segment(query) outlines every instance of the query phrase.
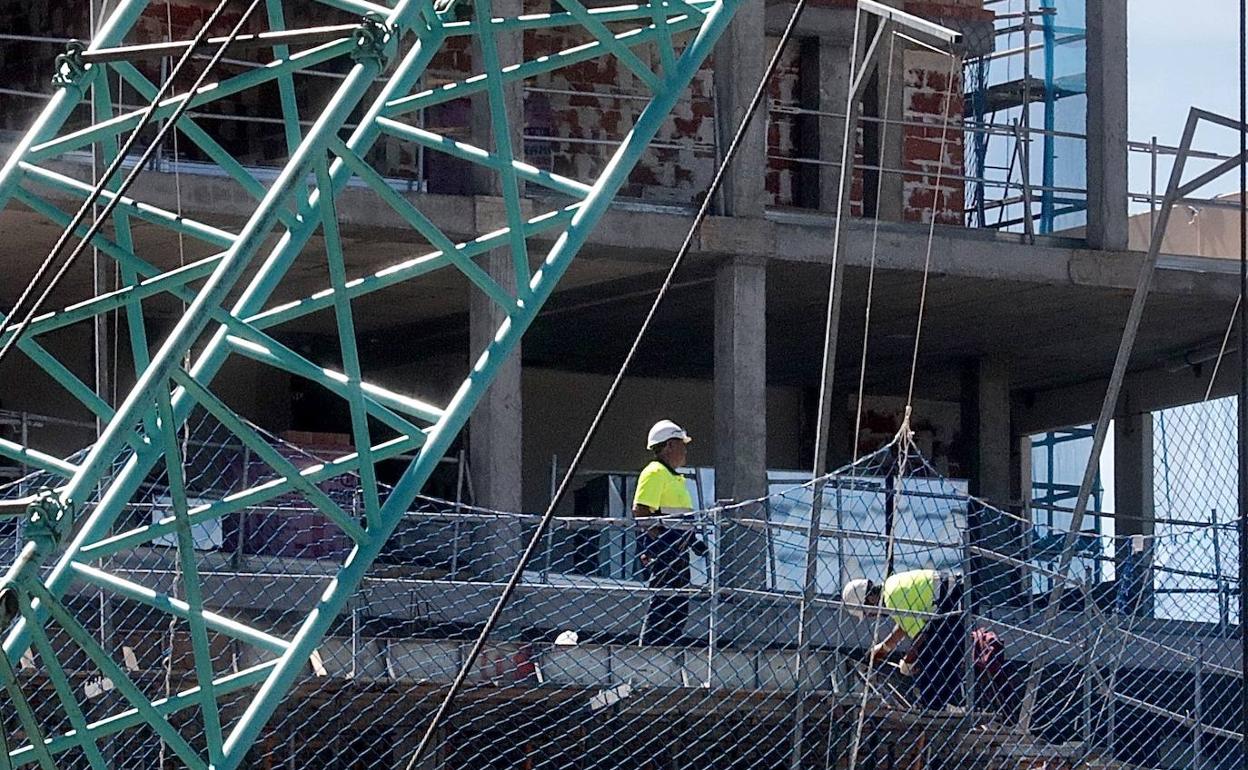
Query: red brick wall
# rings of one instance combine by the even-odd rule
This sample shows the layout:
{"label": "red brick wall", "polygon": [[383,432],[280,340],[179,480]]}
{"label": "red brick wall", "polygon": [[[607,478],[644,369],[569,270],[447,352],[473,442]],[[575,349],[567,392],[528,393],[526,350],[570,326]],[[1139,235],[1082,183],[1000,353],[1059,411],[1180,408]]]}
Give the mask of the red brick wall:
{"label": "red brick wall", "polygon": [[[644,108],[646,88],[613,57],[602,57],[526,81],[525,112],[526,154],[534,165],[583,180],[597,175]],[[961,133],[951,130],[943,155],[940,150],[940,122],[947,79],[947,59],[913,50],[905,56],[905,118],[930,124],[925,127],[907,127],[902,135],[904,179],[903,216],[921,222],[935,201],[940,222],[961,222],[964,184],[948,177],[962,174],[963,148]],[[650,201],[686,204],[700,202],[713,173],[715,160],[714,63],[707,61],[644,155],[621,193]],[[384,138],[373,157],[389,175],[403,177],[427,176],[434,192],[469,192],[464,163],[426,152],[423,170],[417,150],[410,144]],[[797,165],[792,116],[771,114],[765,135],[768,157],[765,181],[769,205],[793,206]],[[246,163],[280,162],[286,151],[280,125],[215,121],[211,125],[221,141]],[[432,63],[424,85],[434,85],[475,71],[469,38],[452,38]],[[985,16],[981,0],[925,0],[907,3],[905,9],[934,19]],[[586,41],[574,28],[529,31],[524,38],[526,58],[556,52]],[[469,135],[467,100],[430,109],[423,119],[429,128],[466,140]],[[799,46],[793,43],[787,51],[768,97],[777,103],[796,104]],[[214,3],[204,0],[173,0],[173,36],[185,39],[204,21]],[[228,109],[237,114],[261,116],[276,114],[277,90],[274,86],[238,95]],[[308,119],[337,81],[304,77],[300,82],[300,106]],[[164,39],[169,33],[163,2],[146,12],[131,39]],[[862,173],[856,170],[852,188],[854,213],[861,213]],[[947,114],[955,118],[962,113],[959,79]],[[658,72],[657,52],[642,47],[638,52]],[[549,2],[527,0],[526,11],[549,11]],[[849,7],[849,0],[817,0],[821,5]],[[938,192],[935,188],[935,173],[943,167],[945,177]],[[856,160],[861,163],[861,133],[856,144]],[[188,141],[181,148],[194,157]],[[777,41],[768,39],[769,52]]]}
{"label": "red brick wall", "polygon": [[952,90],[950,94],[950,66],[948,58],[931,52],[907,51],[906,56],[904,119],[925,126],[906,125],[903,130],[902,166],[906,172],[903,177],[903,218],[908,221],[930,221],[934,203],[937,222],[945,224],[959,224],[963,221],[965,185],[958,177],[964,174],[964,135],[955,125],[945,128],[945,115],[951,121],[960,120],[963,113],[962,81],[961,66],[954,66]]}
{"label": "red brick wall", "polygon": [[[533,164],[581,180],[592,178],[601,171],[619,143],[629,132],[647,104],[648,91],[638,78],[614,57],[602,57],[526,80],[526,134],[535,138],[526,141],[526,152]],[[701,69],[640,160],[620,194],[656,202],[689,203],[700,201],[714,172],[714,140],[713,64],[708,61]],[[563,50],[585,41],[572,30],[551,29],[528,32],[525,37],[526,59]],[[661,71],[656,53],[647,49],[636,50],[653,71]],[[678,48],[689,37],[677,37]]]}
{"label": "red brick wall", "polygon": [[[769,205],[794,205],[794,186],[797,169],[800,164],[791,159],[802,155],[794,142],[795,115],[768,111],[766,147],[768,156],[765,182]],[[783,54],[774,78],[770,84],[767,97],[770,102],[791,106],[798,104],[799,58],[799,46],[793,40]],[[769,37],[767,41],[767,57],[771,58],[778,43],[778,37]]]}

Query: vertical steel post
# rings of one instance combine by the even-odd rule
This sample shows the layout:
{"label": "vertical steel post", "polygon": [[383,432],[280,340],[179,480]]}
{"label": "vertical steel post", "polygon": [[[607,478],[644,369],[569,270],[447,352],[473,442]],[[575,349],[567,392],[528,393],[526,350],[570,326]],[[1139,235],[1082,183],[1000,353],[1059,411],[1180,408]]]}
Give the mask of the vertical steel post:
{"label": "vertical steel post", "polygon": [[[237,538],[233,556],[233,565],[235,569],[241,568],[244,558],[247,533],[248,508],[244,508],[237,513]],[[250,482],[251,448],[244,444],[243,451],[243,465],[241,475],[243,489],[249,488]]]}
{"label": "vertical steel post", "polygon": [[[1248,241],[1248,162],[1240,162],[1239,168],[1239,441],[1239,677],[1248,671],[1248,365]],[[1239,0],[1239,157],[1248,156],[1248,0]],[[1239,693],[1240,724],[1239,759],[1244,769],[1248,770],[1248,686],[1240,686]]]}
{"label": "vertical steel post", "polygon": [[815,481],[812,494],[802,599],[799,608],[797,679],[798,698],[791,738],[789,770],[800,768],[804,726],[803,671],[809,643],[812,604],[817,590],[818,547],[827,461],[827,448],[831,424],[832,393],[841,306],[841,266],[839,259],[841,234],[844,220],[849,208],[846,202],[848,179],[852,189],[850,142],[854,125],[855,81],[861,66],[858,61],[862,13],[856,6],[850,55],[845,115],[842,137],[841,152],[827,304],[812,476]]}
{"label": "vertical steel post", "polygon": [[358,664],[360,653],[361,632],[360,611],[359,607],[352,607],[351,612],[351,677],[355,678],[359,676],[359,671]]}
{"label": "vertical steel post", "polygon": [[961,534],[962,540],[963,561],[962,580],[963,584],[962,603],[962,621],[964,637],[963,644],[965,657],[964,676],[964,695],[966,712],[968,719],[974,719],[973,714],[976,709],[976,680],[974,633],[974,606],[972,593],[973,579],[973,558],[971,552],[972,539],[969,524],[970,518],[968,509],[968,522]]}
{"label": "vertical steel post", "polygon": [[1195,663],[1193,703],[1194,722],[1193,727],[1193,760],[1192,765],[1195,770],[1202,770],[1205,766],[1203,744],[1203,725],[1204,719],[1203,696],[1203,672],[1205,656],[1204,643],[1199,641],[1197,651],[1197,659]]}
{"label": "vertical steel post", "polygon": [[[1240,376],[1238,406],[1238,502],[1239,534],[1239,622],[1241,645],[1241,683],[1248,672],[1248,368],[1245,364],[1248,359],[1248,163],[1240,162],[1240,271],[1239,336]],[[1239,47],[1240,145],[1241,159],[1248,155],[1248,0],[1240,0],[1239,25],[1240,43]],[[1242,767],[1248,770],[1248,687],[1241,686],[1241,733],[1240,750]]]}
{"label": "vertical steel post", "polygon": [[1155,226],[1157,206],[1157,159],[1158,145],[1157,138],[1154,134],[1150,141],[1150,195],[1149,199],[1150,209],[1150,234]]}
{"label": "vertical steel post", "polygon": [[1093,710],[1093,680],[1095,661],[1093,656],[1094,640],[1089,609],[1092,599],[1089,594],[1085,598],[1084,625],[1084,648],[1082,657],[1083,667],[1081,682],[1082,737],[1086,751],[1093,743],[1094,737],[1092,716]]}
{"label": "vertical steel post", "polygon": [[459,556],[461,536],[461,522],[458,514],[462,513],[462,502],[466,473],[466,451],[461,448],[458,453],[458,461],[456,495],[456,506],[455,513],[457,514],[452,523],[452,550],[450,564],[450,577],[452,581],[456,579],[459,567]]}
{"label": "vertical steel post", "polygon": [[[1116,707],[1117,699],[1114,692],[1117,674],[1117,661],[1111,658],[1109,662],[1110,670],[1108,678],[1108,686],[1107,691],[1103,691],[1103,695],[1107,699],[1106,714],[1106,734],[1105,741],[1108,758],[1112,759],[1116,751],[1116,739],[1117,721]],[[1117,638],[1119,630],[1119,616],[1116,612],[1110,614],[1111,630],[1111,638]]]}
{"label": "vertical steel post", "polygon": [[1224,634],[1229,624],[1229,596],[1226,591],[1222,576],[1220,525],[1216,508],[1211,508],[1211,528],[1216,591],[1219,611],[1218,629],[1220,634]]}
{"label": "vertical steel post", "polygon": [[710,557],[710,566],[708,580],[710,587],[710,603],[708,623],[708,684],[711,680],[710,672],[718,636],[720,554],[720,545],[722,541],[721,508],[717,507],[711,511],[712,522],[713,542],[708,544],[708,553]]}

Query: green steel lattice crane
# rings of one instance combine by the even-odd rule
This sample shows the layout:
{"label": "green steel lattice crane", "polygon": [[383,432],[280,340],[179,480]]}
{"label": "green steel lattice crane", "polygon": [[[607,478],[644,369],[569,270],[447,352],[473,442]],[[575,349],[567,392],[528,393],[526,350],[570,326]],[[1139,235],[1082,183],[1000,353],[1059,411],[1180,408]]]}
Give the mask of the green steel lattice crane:
{"label": "green steel lattice crane", "polygon": [[[57,476],[55,487],[28,500],[27,542],[0,586],[0,628],[7,631],[0,674],[25,737],[11,739],[0,765],[54,767],[67,756],[103,769],[102,746],[121,730],[151,729],[187,768],[237,768],[508,356],[526,331],[733,16],[741,0],[662,0],[589,9],[578,0],[561,0],[551,13],[496,17],[488,0],[441,3],[412,0],[320,0],[315,6],[342,22],[335,27],[287,29],[282,0],[266,0],[272,62],[189,92],[176,92],[158,105],[152,119],[169,120],[183,101],[199,110],[248,90],[277,85],[289,155],[272,183],[265,185],[187,112],[175,129],[256,202],[241,228],[203,222],[128,195],[119,196],[109,234],[97,234],[90,244],[118,266],[122,287],[32,319],[15,347],[104,423],[102,434],[85,452],[63,459],[16,442],[0,440],[0,455]],[[143,113],[114,106],[117,80],[150,101],[159,89],[131,61],[144,50],[134,31],[148,0],[120,0],[88,46],[71,49],[59,60],[55,93],[0,171],[0,208],[20,204],[62,229],[72,220],[54,200],[85,201],[93,189],[57,165],[66,154],[92,150],[109,162]],[[294,492],[351,538],[352,549],[294,634],[278,636],[216,611],[206,602],[191,527]],[[362,380],[352,303],[379,290],[420,281],[443,269],[461,272],[502,311],[503,322],[446,404],[438,407]],[[518,159],[504,93],[526,80],[599,57],[614,57],[649,91],[649,101],[596,179],[576,180],[535,168]],[[239,356],[316,383],[347,403],[356,451],[301,472],[213,391],[213,381],[229,358]],[[195,687],[151,699],[62,601],[71,583],[80,581],[122,601],[136,602],[187,624],[193,646]],[[398,193],[369,159],[370,150],[383,135],[471,162],[496,178],[508,226],[456,243],[421,210],[421,201]],[[179,433],[194,409],[208,413],[277,474],[278,479],[216,500],[188,500]],[[433,248],[430,253],[361,277],[348,277],[335,202],[351,182],[364,185]],[[117,312],[132,349],[134,384],[114,410],[39,338]],[[488,101],[493,149],[479,148],[405,121],[420,110],[474,94]],[[109,557],[161,539],[176,538],[183,599],[174,599],[109,568]],[[70,678],[50,650],[53,628],[113,682],[120,703],[114,712],[89,723]],[[273,331],[314,313],[332,313],[342,353],[342,372],[328,371],[274,339]],[[41,737],[36,710],[23,695],[14,669],[27,649],[35,650],[73,731]],[[509,67],[499,62],[497,35],[566,27],[587,43],[533,55]],[[135,224],[211,246],[217,253],[169,270],[136,247]],[[346,75],[307,129],[300,121],[294,89],[301,72],[335,62]],[[480,72],[431,89],[421,81],[436,53],[466,37],[478,45]],[[167,472],[173,516],[138,526],[121,518],[147,478]],[[327,260],[330,285],[297,301],[275,302],[295,263]],[[264,662],[224,675],[212,666],[209,632],[249,645]],[[352,515],[315,485],[347,473],[360,474],[365,519]],[[143,321],[144,307],[169,298],[188,307],[164,341],[149,341]],[[509,251],[517,291],[473,261],[494,249]],[[411,457],[391,493],[381,498],[375,483],[378,462]],[[193,747],[167,717],[202,726],[203,749]],[[87,103],[96,106],[91,124],[69,128],[71,112]],[[529,258],[537,236],[552,244],[534,271]],[[246,699],[240,716],[231,719],[220,705],[225,697]],[[546,189],[550,197],[524,199],[521,184]],[[375,97],[369,89],[383,73],[389,77]],[[100,201],[116,194],[111,182]]]}

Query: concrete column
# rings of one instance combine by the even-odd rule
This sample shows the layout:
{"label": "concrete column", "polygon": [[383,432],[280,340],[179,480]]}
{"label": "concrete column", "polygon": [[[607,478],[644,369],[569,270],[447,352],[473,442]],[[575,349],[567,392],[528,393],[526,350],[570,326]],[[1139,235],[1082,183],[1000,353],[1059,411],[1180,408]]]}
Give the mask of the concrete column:
{"label": "concrete column", "polygon": [[[476,504],[503,511],[520,511],[522,506],[522,457],[521,350],[519,346],[497,372],[495,380],[470,418],[468,427],[469,461]],[[510,573],[522,549],[520,529],[512,522],[498,522],[478,530],[480,537],[474,542],[471,569],[490,579],[497,579]],[[505,316],[496,304],[474,287],[470,289],[470,365],[492,340]],[[523,91],[519,81],[504,86],[510,140],[515,157],[523,157],[522,129],[524,124]],[[498,146],[491,121],[488,93],[474,94],[471,123],[472,141],[483,148],[494,149]],[[508,291],[515,293],[515,273],[509,249],[498,249],[484,256],[482,266]],[[520,62],[523,54],[523,36],[515,32],[498,32],[494,38],[500,65],[505,66]],[[481,195],[501,195],[501,178],[497,172],[479,165],[473,165],[473,189]],[[513,16],[523,13],[523,0],[492,0],[493,16]],[[472,55],[480,70],[481,46],[474,39]],[[478,224],[483,231],[491,225]]]}
{"label": "concrete column", "polygon": [[[735,258],[718,268],[715,287],[714,400],[716,497],[744,500],[763,496],[766,492],[766,272],[764,259]],[[765,575],[765,540],[757,530],[729,527],[725,534],[721,565],[724,580],[727,584],[759,587]],[[755,511],[743,511],[744,516],[754,518],[760,514]]]}
{"label": "concrete column", "polygon": [[[973,362],[966,372],[963,423],[963,429],[972,439],[970,492],[998,509],[1009,511],[1011,480],[1015,470],[1013,440],[1010,421],[1009,372],[1008,362],[996,357],[985,357]],[[971,568],[972,590],[977,602],[990,606],[1013,602],[1018,596],[1020,575],[1013,567],[988,559],[973,559]],[[972,510],[970,525],[972,543],[1007,556],[1016,556],[1021,544],[1020,528],[1016,520],[992,511]]]}
{"label": "concrete column", "polygon": [[[844,113],[850,84],[850,44],[821,38],[818,59],[820,92],[819,97],[819,109],[823,112],[838,114]],[[822,116],[820,120],[819,151],[818,157],[822,160],[837,164],[841,161],[844,126],[843,119]],[[837,207],[840,166],[820,165],[818,169],[820,179],[819,206],[822,211],[833,211]],[[846,181],[846,207],[851,197],[852,177]],[[852,153],[848,161],[853,162]]]}
{"label": "concrete column", "polygon": [[[495,379],[470,417],[468,426],[469,462],[476,504],[503,511],[520,511],[522,504],[522,461],[521,351],[518,347],[497,372]],[[483,540],[474,544],[473,569],[488,570],[490,578],[509,573],[522,549],[519,527],[513,522],[490,524]],[[470,322],[470,366],[494,337],[505,316],[499,306],[473,287],[469,304]],[[515,275],[509,251],[500,249],[488,253],[484,258],[486,270],[508,291],[514,291]]]}
{"label": "concrete column", "polygon": [[[771,52],[765,36],[765,6],[759,2],[740,6],[732,22],[722,36],[714,51],[716,64],[714,81],[721,154],[725,151],[743,118],[751,98],[766,68],[766,62]],[[755,115],[732,164],[727,171],[722,190],[722,214],[732,216],[762,217],[766,198],[765,182],[766,154],[764,104]]]}
{"label": "concrete column", "polygon": [[[1131,535],[1152,536],[1155,527],[1154,488],[1153,418],[1151,413],[1137,413],[1116,416],[1114,422],[1115,531],[1120,546],[1116,555],[1121,576],[1122,566],[1131,550]],[[1135,582],[1140,586],[1139,613],[1152,614],[1151,542],[1146,541],[1142,562],[1135,566]]]}
{"label": "concrete column", "polygon": [[1086,55],[1088,102],[1087,125],[1087,184],[1088,190],[1087,239],[1090,246],[1097,249],[1126,249],[1128,244],[1127,185],[1128,164],[1127,135],[1128,97],[1127,66],[1127,0],[1102,0],[1087,5],[1087,51]]}
{"label": "concrete column", "polygon": [[[897,124],[904,118],[906,73],[905,66],[906,44],[900,40],[890,46],[888,39],[882,39],[875,55],[880,59],[875,69],[873,98],[876,117],[894,122],[888,124],[876,123],[864,125],[864,129],[874,131],[877,138],[872,152],[864,160],[864,165],[879,166],[885,169],[898,169],[902,167],[902,149],[904,145],[904,127]],[[902,221],[904,208],[904,178],[899,173],[877,172],[881,174],[878,197],[875,189],[876,181],[872,173],[871,190],[864,189],[864,197],[876,198],[875,216],[884,221]],[[882,161],[879,150],[880,137],[884,146]],[[888,3],[900,7],[902,2]],[[891,47],[892,52],[891,63],[889,53]]]}

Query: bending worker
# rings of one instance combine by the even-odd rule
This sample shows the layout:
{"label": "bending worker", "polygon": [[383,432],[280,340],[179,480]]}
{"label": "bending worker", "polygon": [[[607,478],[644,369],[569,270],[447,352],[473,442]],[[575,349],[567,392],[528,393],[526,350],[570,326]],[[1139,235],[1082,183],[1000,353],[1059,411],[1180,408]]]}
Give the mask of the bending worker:
{"label": "bending worker", "polygon": [[[638,519],[692,512],[693,504],[685,480],[677,471],[687,460],[687,444],[692,440],[683,429],[670,420],[662,420],[651,427],[646,445],[655,457],[640,473],[633,504],[633,514]],[[686,589],[690,587],[688,554],[691,549],[700,556],[707,553],[707,546],[697,538],[691,529],[681,528],[657,520],[641,527],[638,540],[640,561],[647,574],[649,588]],[[689,612],[689,598],[683,594],[652,595],[642,634],[642,644],[673,645],[680,641]]]}
{"label": "bending worker", "polygon": [[872,647],[869,653],[872,663],[882,663],[904,639],[910,639],[910,645],[899,667],[903,674],[915,677],[921,707],[935,710],[962,705],[966,655],[966,633],[962,603],[962,578],[957,574],[927,569],[900,572],[889,577],[881,585],[865,579],[852,580],[843,587],[842,598],[846,611],[860,619],[888,614],[896,625],[887,638]]}

